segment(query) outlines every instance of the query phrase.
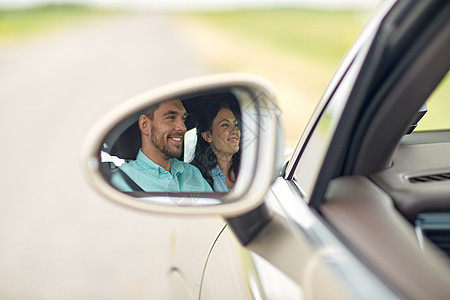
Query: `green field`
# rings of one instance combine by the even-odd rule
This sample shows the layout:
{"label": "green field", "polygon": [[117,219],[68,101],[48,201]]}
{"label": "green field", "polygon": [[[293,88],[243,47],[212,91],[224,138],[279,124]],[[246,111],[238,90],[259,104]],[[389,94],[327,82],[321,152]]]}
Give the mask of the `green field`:
{"label": "green field", "polygon": [[47,5],[26,9],[0,10],[0,43],[6,42],[20,38],[46,32],[53,29],[84,19],[91,17],[95,17],[112,13],[109,11],[104,11],[90,8],[86,6],[76,5]]}
{"label": "green field", "polygon": [[[257,74],[269,80],[273,85],[283,117],[286,145],[292,148],[296,144],[314,109],[343,58],[362,29],[370,15],[369,11],[333,11],[298,9],[264,9],[221,12],[191,13],[181,15],[182,19],[195,24],[198,34],[206,37],[195,39],[203,55],[212,61],[211,65],[216,72],[241,72]],[[215,38],[224,35],[225,39]],[[208,31],[200,30],[207,27]]]}
{"label": "green field", "polygon": [[448,114],[450,110],[450,78],[448,72],[447,75],[441,82],[437,88],[429,98],[427,101],[427,107],[428,111],[423,118],[419,123],[417,130],[431,130],[450,129],[450,118]]}
{"label": "green field", "polygon": [[270,10],[250,10],[188,14],[187,17],[196,19],[205,22],[223,31],[241,38],[259,42],[271,50],[308,58],[318,64],[334,68],[339,62],[359,33],[369,15],[369,11],[336,11],[293,9],[272,9]]}

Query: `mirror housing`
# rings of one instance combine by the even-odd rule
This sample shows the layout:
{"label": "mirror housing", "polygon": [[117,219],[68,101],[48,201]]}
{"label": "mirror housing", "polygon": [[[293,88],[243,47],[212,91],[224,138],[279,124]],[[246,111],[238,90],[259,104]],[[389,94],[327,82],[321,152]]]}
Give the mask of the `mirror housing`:
{"label": "mirror housing", "polygon": [[[109,199],[126,206],[157,213],[181,214],[190,215],[220,215],[226,217],[234,217],[244,214],[257,207],[264,201],[264,196],[271,184],[277,176],[282,165],[283,153],[283,138],[280,114],[271,85],[264,79],[255,75],[243,74],[220,74],[190,79],[167,85],[144,93],[130,99],[109,112],[94,126],[85,139],[82,150],[82,161],[87,178],[94,188]],[[137,117],[145,111],[152,105],[172,99],[181,99],[194,95],[205,95],[217,93],[223,91],[230,92],[235,95],[240,108],[242,123],[241,159],[239,174],[233,189],[227,193],[167,193],[155,192],[125,193],[121,192],[111,185],[102,169],[102,151],[107,144],[112,145],[120,138],[122,133],[132,127]]]}

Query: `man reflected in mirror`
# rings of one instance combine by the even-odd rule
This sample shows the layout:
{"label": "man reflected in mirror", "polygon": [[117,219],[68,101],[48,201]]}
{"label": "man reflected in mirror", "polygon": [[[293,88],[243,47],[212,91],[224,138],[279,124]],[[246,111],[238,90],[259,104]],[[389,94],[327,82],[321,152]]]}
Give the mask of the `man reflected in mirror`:
{"label": "man reflected in mirror", "polygon": [[120,190],[126,192],[136,191],[159,192],[212,192],[211,188],[198,169],[194,166],[178,160],[182,153],[184,136],[186,132],[185,123],[187,112],[179,98],[154,105],[144,114],[139,117],[138,123],[141,134],[142,147],[138,153],[136,159],[122,165],[112,176],[111,181],[114,186]]}

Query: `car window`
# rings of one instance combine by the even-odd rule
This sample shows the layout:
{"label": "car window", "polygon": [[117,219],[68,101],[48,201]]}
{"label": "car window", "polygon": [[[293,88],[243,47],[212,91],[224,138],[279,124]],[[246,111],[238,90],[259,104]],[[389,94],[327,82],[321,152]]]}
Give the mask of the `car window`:
{"label": "car window", "polygon": [[362,60],[362,55],[358,55],[355,59],[344,76],[342,81],[337,88],[336,91],[323,109],[321,114],[317,121],[308,141],[304,146],[303,151],[300,151],[300,158],[295,168],[293,179],[303,195],[305,201],[309,202],[309,198],[312,193],[318,176],[328,149],[335,132],[353,85],[361,66]]}
{"label": "car window", "polygon": [[450,76],[448,72],[447,74],[434,91],[426,101],[428,111],[419,122],[417,127],[415,131],[450,130],[450,120],[449,116],[450,108]]}

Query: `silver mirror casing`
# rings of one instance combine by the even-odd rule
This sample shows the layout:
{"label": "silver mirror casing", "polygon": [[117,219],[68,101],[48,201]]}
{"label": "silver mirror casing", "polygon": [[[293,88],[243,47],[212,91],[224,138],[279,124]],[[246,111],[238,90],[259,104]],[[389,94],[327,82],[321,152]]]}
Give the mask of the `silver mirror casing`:
{"label": "silver mirror casing", "polygon": [[[94,188],[109,199],[127,206],[156,213],[195,215],[220,215],[226,217],[233,217],[241,215],[260,205],[264,200],[264,196],[281,168],[283,152],[283,137],[281,125],[280,114],[271,85],[263,78],[248,74],[220,74],[185,80],[164,86],[144,93],[130,99],[109,112],[94,126],[85,139],[82,150],[82,162],[88,180]],[[121,124],[149,106],[156,103],[171,99],[182,97],[186,95],[227,89],[238,96],[242,116],[242,149],[240,169],[238,179],[232,191],[228,193],[205,193],[201,194],[177,193],[149,193],[145,198],[137,198],[117,190],[103,176],[100,169],[100,152],[106,138],[111,139],[111,132],[113,128],[128,126],[130,124]]]}

